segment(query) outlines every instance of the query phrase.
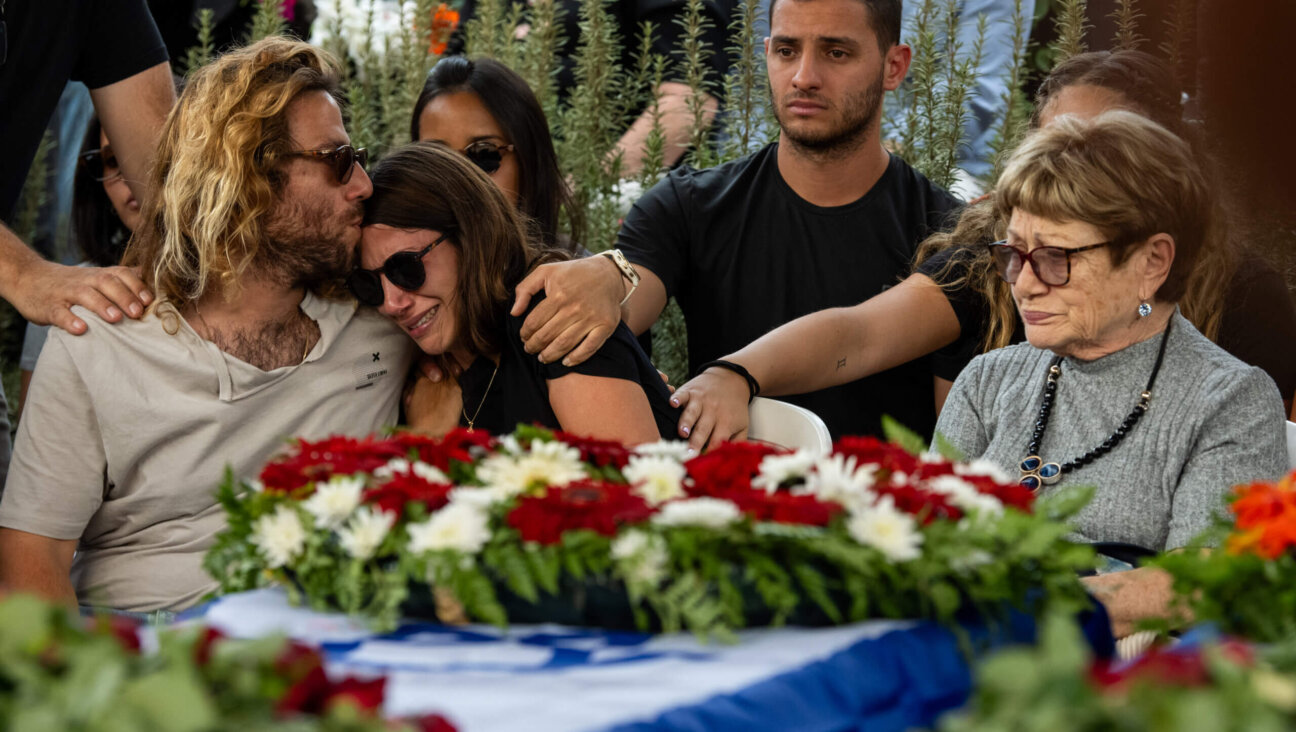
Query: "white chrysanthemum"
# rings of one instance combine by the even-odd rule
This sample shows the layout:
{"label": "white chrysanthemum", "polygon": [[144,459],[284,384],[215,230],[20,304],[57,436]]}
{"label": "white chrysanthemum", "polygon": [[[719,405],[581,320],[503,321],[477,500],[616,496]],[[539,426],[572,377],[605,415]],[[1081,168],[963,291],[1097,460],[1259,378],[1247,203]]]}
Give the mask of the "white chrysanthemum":
{"label": "white chrysanthemum", "polygon": [[389,480],[397,474],[404,474],[409,472],[410,468],[410,462],[401,458],[394,458],[384,465],[373,470],[373,476],[377,479],[381,481]]}
{"label": "white chrysanthemum", "polygon": [[788,455],[768,455],[763,458],[758,469],[758,473],[752,480],[752,488],[761,489],[772,495],[783,483],[803,479],[817,461],[823,456],[819,452],[804,449],[800,449]]}
{"label": "white chrysanthemum", "polygon": [[953,470],[957,475],[980,476],[987,476],[1001,483],[1012,483],[1013,479],[999,466],[987,460],[978,458],[966,463],[956,463]]}
{"label": "white chrysanthemum", "polygon": [[820,459],[815,463],[813,471],[808,474],[804,486],[793,491],[797,493],[807,493],[823,501],[833,501],[848,507],[859,505],[871,505],[877,497],[871,489],[874,484],[878,466],[872,462],[860,466],[855,456],[830,455]]}
{"label": "white chrysanthemum", "polygon": [[374,477],[380,480],[388,480],[398,474],[412,474],[431,483],[450,483],[449,478],[440,470],[431,464],[421,461],[412,462],[398,457],[373,471]]}
{"label": "white chrysanthemum", "polygon": [[626,468],[622,472],[627,481],[633,484],[632,492],[644,499],[649,505],[654,506],[684,496],[683,481],[687,473],[683,465],[673,458],[660,456],[641,457],[632,456]]}
{"label": "white chrysanthemum", "polygon": [[379,510],[374,510],[367,506],[359,509],[344,528],[338,530],[339,543],[349,555],[358,560],[364,561],[371,557],[387,535],[396,520],[395,514]]}
{"label": "white chrysanthemum", "polygon": [[483,511],[487,510],[493,505],[507,500],[513,497],[513,492],[492,486],[459,486],[451,489],[448,495],[449,502],[470,504]]}
{"label": "white chrysanthemum", "polygon": [[652,519],[653,523],[665,526],[692,526],[716,529],[725,528],[738,520],[742,513],[732,501],[708,497],[700,497],[666,503]]}
{"label": "white chrysanthemum", "polygon": [[498,445],[501,451],[510,455],[521,455],[528,452],[521,444],[514,435],[510,434],[499,438]]}
{"label": "white chrysanthemum", "polygon": [[490,538],[489,517],[481,508],[469,501],[452,501],[423,522],[411,524],[407,527],[409,535],[408,550],[416,556],[431,551],[451,550],[471,554],[478,553]]}
{"label": "white chrysanthemum", "polygon": [[529,452],[515,456],[497,454],[488,458],[478,467],[477,476],[483,483],[494,486],[515,495],[537,485],[549,487],[559,487],[586,477],[579,450],[559,441],[545,442],[534,441]]}
{"label": "white chrysanthemum", "polygon": [[1003,503],[994,496],[980,492],[975,487],[958,477],[946,475],[929,479],[924,486],[930,491],[947,496],[951,504],[970,515],[1000,515],[1003,511]]}
{"label": "white chrysanthemum", "polygon": [[432,464],[421,461],[415,461],[412,465],[411,469],[414,475],[430,483],[451,483],[450,478],[442,471]]}
{"label": "white chrysanthemum", "polygon": [[685,462],[695,454],[687,442],[676,440],[661,440],[656,442],[642,444],[633,448],[632,452],[636,455],[648,457],[662,457],[671,458],[680,462]]}
{"label": "white chrysanthemum", "polygon": [[624,568],[629,582],[643,586],[657,586],[665,576],[669,556],[664,539],[660,536],[639,530],[628,530],[611,543],[610,557]]}
{"label": "white chrysanthemum", "polygon": [[918,529],[913,517],[896,509],[891,496],[883,496],[872,506],[864,507],[853,513],[847,523],[847,531],[859,543],[876,548],[894,563],[915,559],[921,556],[922,535]]}
{"label": "white chrysanthemum", "polygon": [[334,476],[326,483],[317,483],[315,491],[302,505],[315,519],[318,527],[332,529],[339,526],[349,518],[359,505],[365,484],[363,478],[354,476]]}
{"label": "white chrysanthemum", "polygon": [[297,512],[288,506],[280,505],[273,514],[264,515],[254,522],[251,542],[258,547],[267,560],[267,565],[271,568],[278,568],[286,565],[303,550],[306,540],[306,531]]}

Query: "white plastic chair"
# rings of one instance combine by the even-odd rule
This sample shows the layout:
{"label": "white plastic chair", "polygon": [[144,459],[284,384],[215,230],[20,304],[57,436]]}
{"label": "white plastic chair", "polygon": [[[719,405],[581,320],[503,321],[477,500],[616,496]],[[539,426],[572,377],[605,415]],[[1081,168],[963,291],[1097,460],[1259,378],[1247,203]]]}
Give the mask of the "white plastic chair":
{"label": "white plastic chair", "polygon": [[1287,448],[1289,459],[1289,468],[1296,470],[1296,423],[1287,420],[1286,427]]}
{"label": "white plastic chair", "polygon": [[772,444],[789,449],[806,449],[827,452],[832,449],[832,440],[828,429],[822,419],[810,410],[789,403],[767,398],[755,397],[749,407],[748,439]]}

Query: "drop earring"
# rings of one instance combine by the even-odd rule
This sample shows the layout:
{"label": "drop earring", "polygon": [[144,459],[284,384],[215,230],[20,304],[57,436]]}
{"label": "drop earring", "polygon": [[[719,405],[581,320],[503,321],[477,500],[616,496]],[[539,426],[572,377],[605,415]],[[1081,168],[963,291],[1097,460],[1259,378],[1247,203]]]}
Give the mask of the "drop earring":
{"label": "drop earring", "polygon": [[1144,302],[1139,305],[1138,310],[1139,317],[1146,318],[1152,313],[1152,307],[1148,302]]}

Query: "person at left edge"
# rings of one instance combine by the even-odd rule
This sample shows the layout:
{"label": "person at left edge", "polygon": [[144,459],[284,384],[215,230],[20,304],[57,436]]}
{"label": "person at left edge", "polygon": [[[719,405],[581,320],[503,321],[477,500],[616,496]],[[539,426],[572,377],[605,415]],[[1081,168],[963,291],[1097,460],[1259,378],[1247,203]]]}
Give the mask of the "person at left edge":
{"label": "person at left edge", "polygon": [[151,183],[158,193],[144,202],[143,224],[128,247],[125,262],[139,266],[158,300],[141,319],[103,328],[86,309],[76,312],[96,325],[76,339],[56,330],[50,334],[35,370],[0,511],[0,583],[65,602],[142,613],[185,610],[217,586],[200,566],[225,518],[213,491],[229,466],[237,476],[252,476],[286,438],[319,439],[332,434],[364,435],[397,421],[402,381],[413,357],[410,341],[387,320],[344,297],[343,279],[350,270],[370,182],[343,126],[337,63],[325,53],[304,43],[274,37],[226,54],[194,74],[165,126]]}
{"label": "person at left edge", "polygon": [[[4,164],[0,166],[0,219],[10,222],[30,166],[52,113],[68,80],[85,82],[102,125],[116,143],[125,175],[138,200],[144,200],[148,165],[161,126],[176,97],[165,47],[144,0],[50,0],[39,2],[0,2],[0,47],[0,137],[8,147]],[[0,222],[0,294],[30,322],[40,325],[52,324],[76,335],[87,330],[86,322],[69,309],[75,304],[89,309],[108,322],[140,317],[153,297],[136,274],[124,267],[98,268],[69,267],[44,260],[4,224]],[[0,389],[0,483],[9,463],[9,429],[4,394]]]}

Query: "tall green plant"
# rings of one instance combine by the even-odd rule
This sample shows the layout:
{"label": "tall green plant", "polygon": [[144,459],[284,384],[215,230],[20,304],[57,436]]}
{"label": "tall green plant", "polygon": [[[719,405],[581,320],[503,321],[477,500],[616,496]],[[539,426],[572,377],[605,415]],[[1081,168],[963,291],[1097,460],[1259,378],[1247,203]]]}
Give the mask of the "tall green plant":
{"label": "tall green plant", "polygon": [[1052,47],[1054,54],[1054,63],[1059,63],[1075,55],[1083,53],[1087,50],[1086,35],[1090,26],[1087,21],[1087,0],[1060,0],[1058,13],[1055,19],[1057,38]]}
{"label": "tall green plant", "polygon": [[724,143],[719,152],[719,161],[733,160],[750,152],[756,144],[769,140],[769,131],[765,123],[765,116],[770,105],[766,103],[768,83],[766,68],[758,52],[759,42],[755,30],[755,24],[763,6],[762,0],[742,0],[729,25],[730,43],[728,50],[733,61],[731,70],[724,83],[723,113],[726,119]]}
{"label": "tall green plant", "polygon": [[207,64],[215,56],[214,39],[214,11],[208,7],[198,10],[196,18],[196,24],[198,32],[197,44],[187,50],[185,64],[185,73],[187,74]]}
{"label": "tall green plant", "polygon": [[558,59],[560,51],[565,41],[562,30],[564,11],[555,0],[537,0],[530,7],[529,24],[530,28],[525,40],[518,71],[535,93],[538,101],[552,127],[558,118],[558,97],[556,77],[559,69]]}
{"label": "tall green plant", "polygon": [[1117,8],[1111,14],[1117,25],[1117,30],[1113,40],[1116,48],[1123,50],[1137,50],[1144,40],[1138,29],[1138,20],[1144,16],[1137,9],[1137,0],[1118,0]]}
{"label": "tall green plant", "polygon": [[286,30],[287,26],[283,13],[284,7],[284,0],[257,0],[257,5],[248,39],[249,43],[273,36],[282,34]]}
{"label": "tall green plant", "polygon": [[703,0],[687,0],[684,17],[675,19],[683,32],[681,47],[684,56],[683,77],[690,90],[687,101],[687,106],[691,119],[690,149],[686,161],[694,167],[704,168],[717,164],[718,158],[710,143],[710,131],[713,115],[707,108],[714,97],[718,96],[714,91],[715,84],[708,79],[709,63],[714,51],[704,39],[704,34],[714,26],[705,14]]}
{"label": "tall green plant", "polygon": [[993,183],[998,180],[1008,156],[1028,129],[1033,106],[1026,98],[1023,88],[1027,77],[1026,61],[1030,52],[1029,30],[1031,19],[1027,13],[1024,0],[1015,0],[1013,16],[1013,50],[1009,67],[1006,71],[1006,90],[1001,100],[1005,110],[991,141],[991,153],[993,157],[993,168],[988,181],[987,190],[993,187]]}
{"label": "tall green plant", "polygon": [[558,150],[563,166],[573,182],[575,199],[587,212],[588,240],[583,244],[593,252],[608,248],[614,240],[620,214],[615,199],[615,191],[620,169],[620,157],[612,153],[624,121],[618,93],[626,77],[619,64],[621,43],[614,21],[605,6],[605,0],[582,0],[579,24],[581,39],[574,56],[575,85],[570,94],[567,107],[559,112],[560,134]]}
{"label": "tall green plant", "polygon": [[1188,88],[1193,69],[1192,65],[1194,61],[1193,42],[1196,32],[1196,0],[1173,0],[1166,19],[1167,31],[1166,39],[1161,45],[1160,49],[1175,74],[1182,90]]}

